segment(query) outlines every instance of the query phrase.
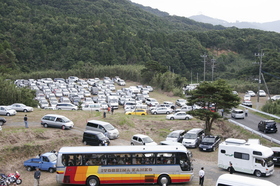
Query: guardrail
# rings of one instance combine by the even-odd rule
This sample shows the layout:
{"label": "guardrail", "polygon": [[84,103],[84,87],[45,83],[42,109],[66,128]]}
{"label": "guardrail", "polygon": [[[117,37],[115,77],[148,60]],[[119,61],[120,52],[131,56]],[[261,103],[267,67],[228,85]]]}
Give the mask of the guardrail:
{"label": "guardrail", "polygon": [[[269,136],[259,132],[248,127],[240,123],[235,121],[236,120],[229,119],[228,121],[237,125],[251,132],[260,136],[261,137],[266,139],[279,145],[280,145],[280,141]],[[261,113],[265,115],[267,115],[274,118],[280,119],[280,117],[276,116],[275,115],[260,111],[259,110],[244,106],[245,105],[239,105],[241,106],[254,111],[257,112]]]}

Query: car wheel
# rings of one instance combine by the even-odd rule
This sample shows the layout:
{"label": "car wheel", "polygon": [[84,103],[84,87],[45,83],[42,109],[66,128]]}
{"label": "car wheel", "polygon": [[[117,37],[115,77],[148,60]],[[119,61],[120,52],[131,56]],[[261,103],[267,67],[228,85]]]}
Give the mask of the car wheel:
{"label": "car wheel", "polygon": [[24,108],[23,112],[27,112],[26,108],[25,110]]}
{"label": "car wheel", "polygon": [[131,145],[134,145],[132,142]]}
{"label": "car wheel", "polygon": [[66,127],[64,126],[66,125],[62,125],[61,129],[64,130],[65,130]]}
{"label": "car wheel", "polygon": [[87,182],[87,186],[99,186],[100,183],[98,178],[95,176],[90,176],[87,180],[86,184]]}
{"label": "car wheel", "polygon": [[155,115],[158,113],[156,112],[152,113]]}
{"label": "car wheel", "polygon": [[146,114],[142,114],[140,115],[144,115]]}
{"label": "car wheel", "polygon": [[258,170],[257,171],[256,169],[255,174],[257,177],[261,177],[262,173]]}
{"label": "car wheel", "polygon": [[10,113],[6,113],[6,116],[10,116]]}
{"label": "car wheel", "polygon": [[44,124],[44,127],[47,128],[49,126],[46,124]]}
{"label": "car wheel", "polygon": [[216,147],[213,147],[212,151],[214,152],[216,149]]}
{"label": "car wheel", "polygon": [[174,120],[174,117],[171,117],[170,120]]}
{"label": "car wheel", "polygon": [[166,111],[166,114],[170,114],[169,110],[167,113]]}
{"label": "car wheel", "polygon": [[61,108],[58,108],[58,110],[61,110]]}
{"label": "car wheel", "polygon": [[72,110],[77,110],[73,108]]}
{"label": "car wheel", "polygon": [[187,118],[186,116],[185,120],[189,120],[188,116]]}
{"label": "car wheel", "polygon": [[82,144],[87,145],[87,142],[85,141],[82,142],[84,143]]}
{"label": "car wheel", "polygon": [[25,169],[28,171],[32,171],[32,167],[29,166]]}
{"label": "car wheel", "polygon": [[2,121],[0,121],[0,126],[3,126],[4,122]]}
{"label": "car wheel", "polygon": [[127,115],[132,115],[130,113]]}
{"label": "car wheel", "polygon": [[55,169],[51,168],[49,170],[50,173],[54,173],[55,171]]}

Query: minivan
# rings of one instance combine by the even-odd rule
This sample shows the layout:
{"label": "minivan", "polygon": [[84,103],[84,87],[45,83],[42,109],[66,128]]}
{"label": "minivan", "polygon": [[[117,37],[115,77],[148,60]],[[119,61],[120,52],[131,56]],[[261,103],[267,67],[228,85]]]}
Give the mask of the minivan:
{"label": "minivan", "polygon": [[41,120],[41,126],[42,124],[45,128],[49,127],[53,127],[60,128],[64,130],[65,129],[70,129],[74,127],[74,123],[71,120],[64,116],[55,114],[48,114],[44,116],[43,116]]}
{"label": "minivan", "polygon": [[96,120],[91,120],[89,121],[88,121],[86,126],[86,130],[89,130],[101,132],[105,134],[105,136],[107,136],[110,140],[113,139],[117,139],[119,136],[119,132],[114,126],[107,122]]}
{"label": "minivan", "polygon": [[59,110],[78,110],[78,107],[76,105],[69,103],[59,103],[56,105],[56,109]]}
{"label": "minivan", "polygon": [[244,119],[245,118],[245,114],[243,110],[241,109],[233,109],[231,113],[231,117],[237,119]]}
{"label": "minivan", "polygon": [[277,185],[269,181],[256,178],[252,178],[250,177],[237,175],[231,174],[224,174],[220,176],[219,177],[216,183],[216,186],[275,186]]}
{"label": "minivan", "polygon": [[277,132],[277,128],[276,123],[274,120],[263,120],[259,122],[258,127],[259,130],[264,132],[265,133],[275,133]]}
{"label": "minivan", "polygon": [[195,148],[199,146],[200,142],[201,142],[204,135],[204,130],[200,128],[194,128],[190,130],[184,135],[184,137],[182,143],[185,147],[190,147]]}
{"label": "minivan", "polygon": [[107,137],[101,132],[86,130],[85,132],[84,130],[83,136],[83,140],[82,140],[85,145],[102,146],[106,146],[110,144],[110,141],[108,137]]}

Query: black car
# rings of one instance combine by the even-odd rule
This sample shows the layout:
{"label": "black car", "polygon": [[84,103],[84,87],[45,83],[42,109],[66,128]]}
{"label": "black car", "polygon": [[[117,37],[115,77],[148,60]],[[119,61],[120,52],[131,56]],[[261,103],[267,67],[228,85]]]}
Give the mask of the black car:
{"label": "black car", "polygon": [[263,131],[265,133],[275,133],[277,132],[277,128],[276,123],[274,120],[263,120],[259,122],[258,126],[258,130]]}
{"label": "black car", "polygon": [[6,123],[6,119],[2,117],[0,117],[0,126],[4,125]]}
{"label": "black car", "polygon": [[201,142],[199,146],[199,150],[204,151],[215,151],[218,147],[220,141],[220,137],[218,136],[217,136],[208,135],[204,137]]}
{"label": "black car", "polygon": [[83,140],[82,140],[85,145],[102,146],[107,146],[111,143],[110,142],[109,138],[105,136],[102,132],[93,131],[85,130],[83,136]]}
{"label": "black car", "polygon": [[278,147],[271,147],[271,148],[273,151],[273,155],[272,156],[274,164],[275,165],[280,166],[280,148]]}

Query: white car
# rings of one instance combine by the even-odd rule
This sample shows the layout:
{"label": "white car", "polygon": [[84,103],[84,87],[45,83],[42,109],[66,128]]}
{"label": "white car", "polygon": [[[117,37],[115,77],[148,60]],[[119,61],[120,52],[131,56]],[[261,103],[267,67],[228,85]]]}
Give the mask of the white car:
{"label": "white car", "polygon": [[156,107],[155,109],[151,110],[151,113],[156,115],[157,114],[169,114],[173,112],[173,109],[166,107]]}
{"label": "white car", "polygon": [[176,105],[182,107],[180,106],[186,105],[187,101],[188,100],[183,99],[180,99],[176,100],[176,104],[175,102]]}
{"label": "white car", "polygon": [[246,101],[250,101],[251,99],[251,98],[250,94],[245,94],[243,100]]}
{"label": "white car", "polygon": [[266,97],[266,92],[263,90],[259,90],[258,94],[260,98],[261,97]]}
{"label": "white car", "polygon": [[157,143],[153,141],[154,140],[149,137],[149,136],[141,134],[136,134],[132,137],[131,141],[131,145],[157,145]]}
{"label": "white car", "polygon": [[178,112],[176,113],[167,115],[166,118],[166,119],[171,120],[177,119],[186,120],[193,119],[193,116],[192,116],[188,114],[185,113],[187,112]]}
{"label": "white car", "polygon": [[0,106],[0,115],[11,116],[12,115],[16,115],[17,112],[15,112],[17,111],[8,106]]}
{"label": "white car", "polygon": [[271,97],[272,102],[273,101],[280,100],[280,95],[275,95]]}
{"label": "white car", "polygon": [[20,111],[21,112],[32,112],[33,111],[33,107],[26,106],[25,104],[19,103],[15,103],[11,105],[10,106],[10,107],[18,112]]}
{"label": "white car", "polygon": [[186,112],[194,110],[192,106],[186,105],[185,105],[180,108],[175,110],[175,112]]}
{"label": "white car", "polygon": [[250,90],[249,90],[245,93],[248,94],[252,97],[255,97],[256,95],[254,91]]}

